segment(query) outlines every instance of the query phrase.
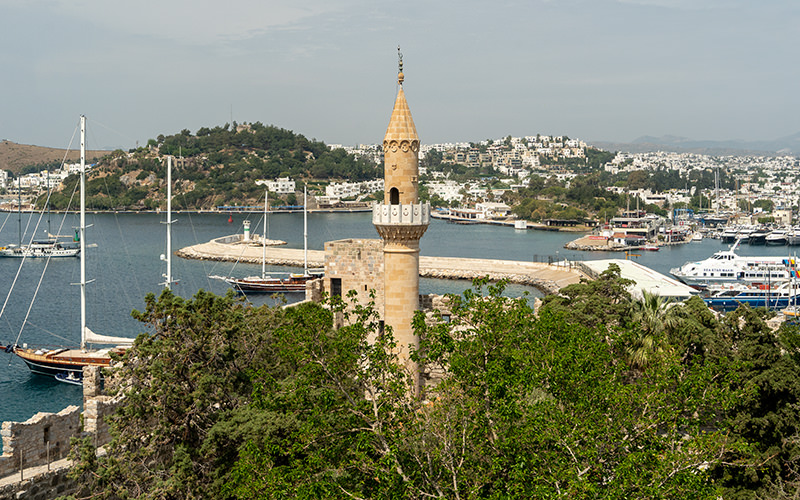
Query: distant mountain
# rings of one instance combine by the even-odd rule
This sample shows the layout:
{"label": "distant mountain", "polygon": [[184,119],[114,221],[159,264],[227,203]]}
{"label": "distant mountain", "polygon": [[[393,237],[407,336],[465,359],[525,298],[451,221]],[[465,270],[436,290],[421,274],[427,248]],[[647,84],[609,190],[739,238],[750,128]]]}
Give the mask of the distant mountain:
{"label": "distant mountain", "polygon": [[[43,165],[62,161],[66,154],[67,162],[74,163],[80,160],[80,150],[72,150],[67,154],[67,150],[20,144],[5,140],[0,141],[0,142],[0,169],[4,170],[8,170],[16,174],[26,167]],[[109,153],[108,151],[95,151],[86,151],[87,161],[93,161]]]}
{"label": "distant mountain", "polygon": [[738,154],[771,155],[800,155],[800,131],[798,133],[774,140],[759,141],[731,140],[724,141],[696,140],[670,135],[658,137],[648,136],[642,136],[629,143],[618,143],[599,141],[590,141],[590,145],[603,149],[612,151],[643,152],[665,151],[674,152],[687,152],[712,155],[734,155]]}

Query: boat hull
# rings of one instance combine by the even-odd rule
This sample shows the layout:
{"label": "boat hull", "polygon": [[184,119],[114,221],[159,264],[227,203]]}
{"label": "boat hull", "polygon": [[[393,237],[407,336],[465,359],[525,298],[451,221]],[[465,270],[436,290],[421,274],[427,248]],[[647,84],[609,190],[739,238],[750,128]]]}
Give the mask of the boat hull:
{"label": "boat hull", "polygon": [[81,376],[84,366],[110,367],[112,350],[92,351],[85,352],[75,349],[59,349],[47,352],[30,348],[14,347],[12,352],[26,363],[32,373],[49,377],[53,377],[59,374],[74,372],[77,376]]}
{"label": "boat hull", "polygon": [[227,280],[232,287],[240,293],[293,293],[305,292],[306,286],[306,282],[314,278],[310,276],[290,277],[285,279],[271,278],[261,278],[255,277],[251,278],[235,279],[232,278]]}
{"label": "boat hull", "polygon": [[13,246],[0,248],[0,258],[29,258],[68,257],[78,257],[80,253],[80,248],[60,247],[22,247]]}
{"label": "boat hull", "polygon": [[731,310],[735,309],[742,305],[746,304],[753,308],[760,307],[766,307],[770,309],[782,309],[791,305],[795,299],[787,297],[753,297],[739,298],[735,297],[725,298],[706,298],[702,300],[712,309]]}

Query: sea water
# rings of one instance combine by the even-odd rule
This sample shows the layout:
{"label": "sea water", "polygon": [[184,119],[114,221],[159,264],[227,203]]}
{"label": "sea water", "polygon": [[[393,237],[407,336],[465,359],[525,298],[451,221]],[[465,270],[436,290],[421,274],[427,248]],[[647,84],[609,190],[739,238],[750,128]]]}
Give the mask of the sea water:
{"label": "sea water", "polygon": [[[163,287],[166,264],[159,257],[166,252],[166,219],[164,214],[104,214],[87,214],[86,242],[87,324],[96,333],[132,337],[148,330],[130,316],[131,310],[144,308],[144,298],[147,293],[159,294]],[[21,266],[21,259],[0,259],[0,299],[4,304],[0,318],[0,344],[78,345],[80,320],[79,258],[29,259]],[[620,252],[582,252],[563,249],[565,244],[579,236],[574,233],[526,230],[490,225],[457,225],[434,219],[421,242],[421,254],[427,256],[466,257],[546,262],[567,259],[576,261],[626,257]],[[38,412],[57,412],[69,405],[82,405],[81,388],[32,374],[19,358],[0,352],[0,421],[24,421]],[[262,233],[263,215],[258,213],[213,214],[176,213],[172,227],[172,251],[226,235],[242,233],[244,220],[250,220],[252,233]],[[172,261],[173,292],[188,299],[200,288],[224,295],[229,288],[226,283],[208,277],[212,275],[251,275],[260,273],[261,265],[191,260],[174,257]],[[349,238],[379,238],[371,222],[371,213],[309,213],[308,218],[308,248],[323,251],[325,241]],[[640,263],[664,274],[687,261],[704,259],[725,246],[718,241],[706,238],[702,241],[662,248],[657,252],[639,252],[634,258]],[[38,220],[37,238],[45,238],[48,224],[36,214],[23,214],[21,225],[16,213],[2,213],[0,217],[0,245],[18,242],[20,231],[28,241]],[[267,237],[287,241],[287,247],[303,249],[303,213],[273,213],[268,216]],[[471,285],[468,281],[420,279],[420,293],[460,293]],[[79,223],[77,217],[52,214],[49,233],[71,237]],[[739,252],[743,255],[787,255],[795,248],[741,245]],[[535,297],[542,294],[529,286],[509,285],[507,295],[518,296],[526,292]],[[273,302],[272,296],[256,295],[247,298],[257,305]],[[297,272],[301,269],[267,266],[271,272]],[[288,294],[288,301],[302,300],[302,294]]]}

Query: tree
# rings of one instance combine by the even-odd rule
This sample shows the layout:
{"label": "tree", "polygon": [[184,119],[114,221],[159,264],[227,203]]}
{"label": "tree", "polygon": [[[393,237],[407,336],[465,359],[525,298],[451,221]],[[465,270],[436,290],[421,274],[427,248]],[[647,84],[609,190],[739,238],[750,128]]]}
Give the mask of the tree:
{"label": "tree", "polygon": [[634,302],[632,321],[638,325],[631,343],[627,348],[628,362],[633,368],[644,369],[650,364],[654,357],[662,353],[666,346],[665,331],[674,326],[676,320],[669,312],[669,303],[662,297],[644,290],[641,301]]}
{"label": "tree", "polygon": [[[88,493],[99,498],[551,498],[716,498],[721,494],[714,477],[733,485],[726,460],[752,464],[747,448],[726,424],[733,401],[749,402],[746,381],[708,355],[700,362],[688,362],[679,349],[666,348],[635,376],[623,360],[629,339],[637,332],[629,296],[617,269],[610,268],[595,281],[567,287],[563,299],[549,298],[535,315],[526,299],[503,298],[503,283],[493,286],[480,279],[461,296],[447,296],[449,322],[443,316],[416,314],[413,325],[422,342],[413,356],[433,376],[423,400],[410,396],[411,378],[397,363],[391,327],[382,328],[373,303],[348,305],[336,299],[322,306],[310,303],[289,308],[247,307],[230,294],[222,298],[200,291],[192,300],[183,300],[166,291],[158,298],[147,296],[145,311],[134,314],[148,326],[153,335],[139,337],[109,381],[127,396],[111,423],[114,439],[99,459],[84,441],[77,470]],[[757,429],[743,412],[731,420],[744,429]],[[746,351],[751,359],[768,339],[764,335]],[[727,327],[743,329],[730,335],[738,340],[748,336],[737,320]],[[776,350],[770,350],[761,365],[775,362]],[[334,329],[334,318],[348,325]]]}
{"label": "tree", "polygon": [[739,392],[730,422],[732,432],[750,442],[752,447],[748,452],[733,450],[726,459],[732,466],[718,468],[715,472],[721,483],[730,489],[730,498],[795,498],[800,490],[800,478],[797,467],[800,462],[800,443],[797,437],[800,430],[800,371],[794,339],[798,338],[797,327],[784,327],[778,336],[763,322],[769,313],[764,309],[756,310],[743,306],[725,316],[723,326],[737,347],[734,356],[740,377],[733,389]]}
{"label": "tree", "polygon": [[605,325],[610,328],[620,327],[628,324],[631,320],[632,299],[626,287],[634,282],[623,278],[619,266],[615,264],[610,264],[608,269],[600,274],[597,279],[591,280],[582,279],[580,283],[569,285],[561,289],[559,294],[546,296],[543,300],[543,308],[570,315],[577,323],[587,325]]}
{"label": "tree", "polygon": [[481,293],[482,283],[476,288],[453,300],[450,322],[429,326],[418,318],[426,360],[447,369],[447,374],[432,395],[409,439],[425,472],[419,479],[433,496],[452,498],[472,497],[515,498],[577,497],[608,498],[716,498],[718,491],[704,470],[708,463],[718,464],[733,443],[722,429],[710,431],[707,426],[730,404],[726,383],[713,369],[702,367],[686,372],[674,357],[662,357],[634,384],[624,364],[616,362],[622,345],[597,323],[584,323],[582,319],[544,307],[536,319],[526,301],[500,298],[501,287],[490,287],[487,295]]}
{"label": "tree", "polygon": [[268,365],[275,374],[283,370],[269,342],[269,333],[281,319],[281,309],[247,308],[231,294],[222,298],[200,290],[192,300],[186,301],[165,290],[157,300],[151,293],[145,298],[146,310],[132,314],[151,329],[153,335],[141,335],[123,359],[123,366],[109,383],[125,394],[125,403],[111,420],[114,436],[107,455],[90,471],[79,469],[88,487],[102,498],[205,498],[221,488],[220,482],[236,456],[236,447],[231,445],[251,432],[260,432],[257,427],[241,427],[236,434],[221,434],[215,430],[242,408],[254,387],[248,373]]}

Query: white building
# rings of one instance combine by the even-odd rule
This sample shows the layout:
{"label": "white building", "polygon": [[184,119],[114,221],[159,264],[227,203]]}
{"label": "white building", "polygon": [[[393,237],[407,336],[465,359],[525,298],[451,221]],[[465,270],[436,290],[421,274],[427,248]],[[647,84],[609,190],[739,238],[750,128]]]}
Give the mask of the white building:
{"label": "white building", "polygon": [[355,197],[361,194],[367,194],[376,192],[384,189],[384,179],[376,179],[374,180],[366,181],[355,183],[350,182],[336,183],[332,183],[325,187],[326,196],[333,198],[342,198]]}
{"label": "white building", "polygon": [[326,196],[332,198],[343,198],[356,197],[361,193],[359,183],[352,183],[344,182],[342,183],[332,183],[325,187]]}
{"label": "white building", "polygon": [[296,189],[295,181],[288,178],[278,178],[274,181],[268,180],[257,180],[255,185],[265,185],[270,192],[278,194],[287,194],[294,193]]}
{"label": "white building", "polygon": [[463,186],[451,180],[447,180],[443,181],[433,181],[426,183],[426,186],[430,195],[435,195],[448,202],[458,200],[462,197],[459,193]]}

